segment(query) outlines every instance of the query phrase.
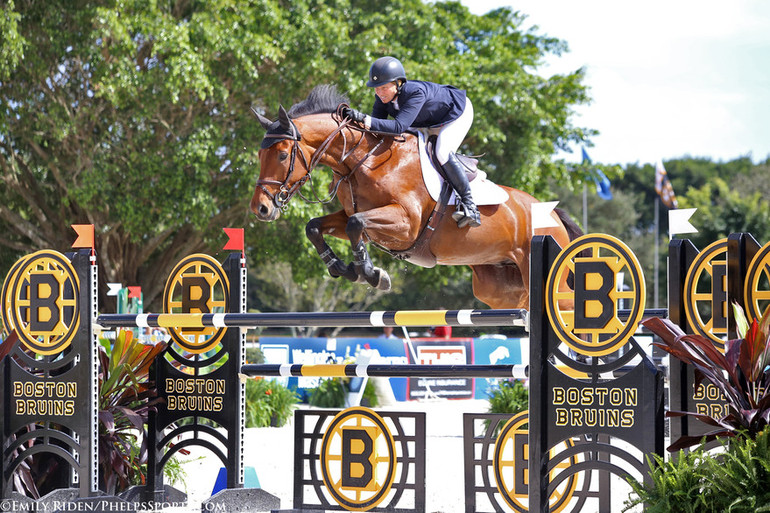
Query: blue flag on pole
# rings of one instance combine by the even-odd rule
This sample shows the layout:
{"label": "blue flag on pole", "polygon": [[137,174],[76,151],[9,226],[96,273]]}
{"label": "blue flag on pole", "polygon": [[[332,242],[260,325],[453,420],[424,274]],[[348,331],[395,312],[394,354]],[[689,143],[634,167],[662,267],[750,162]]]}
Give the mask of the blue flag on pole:
{"label": "blue flag on pole", "polygon": [[[596,169],[593,179],[596,184],[596,190],[599,197],[605,200],[611,200],[613,196],[610,188],[611,184],[609,180],[601,170]],[[586,151],[585,148],[582,148],[582,155],[583,163],[591,163],[591,160]]]}

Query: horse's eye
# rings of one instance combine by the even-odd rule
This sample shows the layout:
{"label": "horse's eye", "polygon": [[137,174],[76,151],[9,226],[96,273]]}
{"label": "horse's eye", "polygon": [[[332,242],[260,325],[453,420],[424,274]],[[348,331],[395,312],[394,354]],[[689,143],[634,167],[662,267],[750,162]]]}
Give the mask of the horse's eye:
{"label": "horse's eye", "polygon": [[286,152],[281,152],[279,155],[279,161],[283,162],[284,161],[288,158],[288,153]]}

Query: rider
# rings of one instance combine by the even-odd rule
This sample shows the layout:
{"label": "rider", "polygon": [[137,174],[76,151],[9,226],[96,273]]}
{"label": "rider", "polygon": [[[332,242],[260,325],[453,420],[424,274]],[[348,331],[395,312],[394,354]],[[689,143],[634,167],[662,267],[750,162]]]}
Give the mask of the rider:
{"label": "rider", "polygon": [[[456,211],[451,215],[461,229],[466,226],[476,227],[480,225],[480,214],[474,203],[465,171],[455,154],[473,122],[473,107],[465,92],[452,86],[423,81],[407,80],[403,64],[395,57],[388,56],[377,59],[371,66],[367,86],[375,89],[375,99],[371,115],[366,115],[354,109],[346,108],[342,113],[371,131],[400,134],[411,127],[428,128],[430,134],[437,134],[435,153],[458,198]],[[394,119],[387,119],[389,114]]]}

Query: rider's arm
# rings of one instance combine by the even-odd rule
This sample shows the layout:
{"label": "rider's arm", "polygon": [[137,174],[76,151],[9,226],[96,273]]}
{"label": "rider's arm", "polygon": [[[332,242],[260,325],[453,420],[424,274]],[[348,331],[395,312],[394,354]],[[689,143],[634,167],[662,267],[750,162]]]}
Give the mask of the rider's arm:
{"label": "rider's arm", "polygon": [[[381,103],[378,98],[375,102],[371,118],[371,131],[398,134],[403,133],[412,126],[426,100],[425,91],[421,88],[416,88],[408,92],[404,89],[401,94],[398,95],[397,100],[399,107],[394,119],[382,119],[378,117],[377,103]],[[384,111],[384,104],[382,104],[383,109]]]}

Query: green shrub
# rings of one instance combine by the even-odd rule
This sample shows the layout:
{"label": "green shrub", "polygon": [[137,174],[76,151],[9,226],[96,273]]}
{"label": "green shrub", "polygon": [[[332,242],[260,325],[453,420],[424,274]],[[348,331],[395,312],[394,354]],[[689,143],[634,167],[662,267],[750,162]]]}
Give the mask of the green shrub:
{"label": "green shrub", "polygon": [[279,427],[285,425],[290,418],[299,400],[295,391],[287,388],[277,381],[262,379],[251,379],[246,382],[246,427],[265,427],[270,426]]}
{"label": "green shrub", "polygon": [[245,351],[245,363],[252,364],[261,364],[265,363],[265,359],[263,353],[259,347],[247,347]]}
{"label": "green shrub", "polygon": [[640,504],[646,504],[645,512],[660,513],[697,513],[747,513],[770,512],[770,489],[767,485],[770,480],[770,429],[765,429],[754,439],[744,436],[737,436],[723,443],[723,452],[707,453],[700,447],[688,453],[682,452],[665,463],[660,456],[655,456],[650,474],[651,484],[645,485],[634,479],[628,479],[634,493],[625,503],[624,512]]}
{"label": "green shrub", "polygon": [[374,383],[371,379],[367,379],[365,388],[361,400],[361,405],[366,407],[375,408],[379,406],[379,402],[374,384]]}
{"label": "green shrub", "polygon": [[[350,378],[327,378],[322,381],[317,388],[310,391],[308,403],[313,406],[325,408],[344,408],[346,404],[346,399],[349,392]],[[368,378],[361,399],[361,405],[366,407],[375,408],[380,405],[377,396],[373,381]]]}
{"label": "green shrub", "polygon": [[500,382],[498,389],[493,391],[489,396],[489,406],[488,413],[507,413],[516,414],[522,411],[528,410],[528,391],[520,380],[508,380]]}
{"label": "green shrub", "polygon": [[348,391],[348,387],[342,378],[330,378],[321,380],[319,386],[310,392],[309,404],[313,406],[325,408],[343,408],[345,405],[345,401]]}
{"label": "green shrub", "polygon": [[677,458],[666,461],[659,455],[653,455],[653,460],[649,459],[651,484],[647,486],[632,478],[627,478],[636,497],[631,498],[624,503],[626,511],[640,504],[646,504],[645,511],[649,513],[694,513],[706,511],[707,506],[701,491],[704,478],[704,462],[708,457],[700,448],[691,452],[680,452]]}
{"label": "green shrub", "polygon": [[770,442],[770,429],[765,429],[753,440],[749,437],[740,436],[728,441],[725,453],[709,460],[704,479],[704,489],[713,511],[741,513],[770,512]]}

